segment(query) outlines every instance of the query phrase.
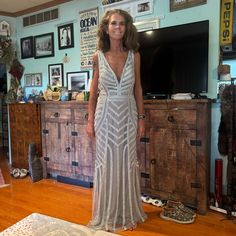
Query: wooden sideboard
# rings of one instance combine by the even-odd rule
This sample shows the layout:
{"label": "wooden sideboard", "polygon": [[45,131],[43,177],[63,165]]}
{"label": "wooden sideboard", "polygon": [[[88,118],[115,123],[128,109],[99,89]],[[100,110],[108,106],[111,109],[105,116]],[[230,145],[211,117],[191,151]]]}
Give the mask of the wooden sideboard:
{"label": "wooden sideboard", "polygon": [[40,108],[40,104],[32,104],[28,103],[24,104],[18,103],[9,104],[9,112],[10,128],[11,156],[12,166],[18,168],[24,168],[29,169],[28,158],[28,151],[30,143],[36,143],[36,149],[37,153],[40,157],[42,154],[41,133]]}
{"label": "wooden sideboard", "polygon": [[205,214],[207,210],[209,189],[210,149],[211,121],[211,101],[206,99],[198,100],[151,100],[145,101],[146,127],[146,135],[141,140],[138,146],[138,150],[141,172],[141,184],[142,192],[148,194],[156,196],[162,199],[166,199],[173,197],[177,198],[186,205],[196,208],[200,214]]}
{"label": "wooden sideboard", "polygon": [[[205,214],[207,210],[209,189],[210,149],[211,123],[211,101],[207,99],[198,99],[194,100],[145,100],[144,105],[146,117],[146,135],[138,141],[138,158],[140,163],[141,179],[141,186],[142,192],[163,199],[167,199],[170,197],[177,197],[180,201],[189,206],[196,208],[200,214]],[[42,155],[46,163],[48,175],[56,178],[60,181],[91,187],[93,182],[95,151],[95,140],[88,138],[86,134],[87,115],[88,103],[75,101],[61,102],[50,102],[52,101],[38,104],[13,104],[9,105],[10,111],[11,133],[13,165],[17,167],[25,167],[27,159],[28,144],[32,142],[41,143],[38,137],[40,125],[41,127],[42,149]],[[41,115],[41,126],[40,123],[40,113]]]}
{"label": "wooden sideboard", "polygon": [[95,141],[87,137],[86,132],[88,102],[69,101],[67,102],[45,102],[41,103],[42,144],[43,156],[47,166],[47,171],[50,176],[58,179],[59,181],[88,186],[92,186],[94,168],[95,146]]}

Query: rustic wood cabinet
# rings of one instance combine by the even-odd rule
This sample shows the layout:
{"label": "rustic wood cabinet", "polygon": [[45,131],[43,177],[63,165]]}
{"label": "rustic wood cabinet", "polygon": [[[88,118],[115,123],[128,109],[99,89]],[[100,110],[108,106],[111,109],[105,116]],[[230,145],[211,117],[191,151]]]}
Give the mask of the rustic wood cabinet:
{"label": "rustic wood cabinet", "polygon": [[29,103],[25,104],[17,103],[9,104],[9,111],[10,127],[11,155],[12,167],[23,168],[29,169],[28,158],[28,151],[30,143],[36,143],[36,149],[37,153],[40,157],[42,155],[41,140],[41,132],[40,109],[40,104],[31,104]]}
{"label": "rustic wood cabinet", "polygon": [[[171,196],[177,197],[185,204],[196,208],[199,213],[205,214],[207,209],[207,201],[209,190],[209,172],[210,150],[211,120],[211,101],[207,99],[185,100],[148,100],[144,102],[146,118],[146,136],[138,140],[138,156],[140,163],[142,192],[148,194],[158,197],[162,199],[167,199]],[[46,161],[48,174],[58,179],[63,182],[69,182],[80,185],[86,183],[92,186],[94,170],[95,148],[95,142],[86,136],[87,113],[87,102],[70,101],[66,102],[41,102],[42,147],[44,160]]]}
{"label": "rustic wood cabinet", "polygon": [[167,199],[170,197],[177,197],[185,204],[196,208],[199,213],[205,214],[207,209],[207,200],[209,192],[209,172],[210,150],[211,118],[211,104],[210,100],[204,99],[198,100],[151,100],[145,101],[146,127],[146,136],[140,140],[138,153],[140,162],[141,174],[141,184],[142,192],[148,194],[156,196],[162,199]]}
{"label": "rustic wood cabinet", "polygon": [[94,168],[95,146],[95,141],[87,137],[86,132],[88,102],[69,101],[67,102],[41,102],[41,109],[42,133],[42,142],[43,156],[47,166],[47,171],[50,176],[56,178],[60,181],[81,185],[92,186]]}

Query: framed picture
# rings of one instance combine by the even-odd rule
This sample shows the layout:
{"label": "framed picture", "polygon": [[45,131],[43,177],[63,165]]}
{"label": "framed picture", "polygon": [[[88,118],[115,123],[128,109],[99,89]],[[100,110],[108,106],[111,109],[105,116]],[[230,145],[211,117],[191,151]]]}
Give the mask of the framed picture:
{"label": "framed picture", "polygon": [[182,1],[178,0],[170,0],[170,9],[171,13],[173,11],[181,10],[187,8],[196,6],[200,5],[208,3],[207,2],[207,0],[180,0]]}
{"label": "framed picture", "polygon": [[126,11],[132,16],[134,16],[134,5],[132,1],[132,3],[130,2],[114,1],[112,4],[108,3],[109,4],[104,4],[103,9],[103,11],[104,13],[109,10],[116,9],[121,9]]}
{"label": "framed picture", "polygon": [[140,0],[135,3],[134,11],[135,11],[134,15],[136,16],[140,16],[153,13],[153,0]]}
{"label": "framed picture", "polygon": [[21,55],[21,59],[24,59],[34,57],[33,44],[33,36],[29,36],[29,37],[22,38],[20,39]]}
{"label": "framed picture", "polygon": [[63,86],[63,64],[61,63],[57,63],[59,64],[50,64],[48,65],[49,81],[49,85],[56,86],[61,86],[59,87]]}
{"label": "framed picture", "polygon": [[58,27],[58,40],[59,50],[63,49],[70,48],[74,47],[74,34],[73,23],[69,23],[71,24],[62,25]]}
{"label": "framed picture", "polygon": [[29,74],[25,74],[24,77],[25,81],[24,82],[24,86],[27,87],[37,87],[35,86],[41,87],[42,85],[42,73],[33,73]]}
{"label": "framed picture", "polygon": [[77,72],[68,72],[67,75],[67,86],[69,91],[83,91],[87,90],[88,87],[89,71],[79,71]]}
{"label": "framed picture", "polygon": [[50,57],[54,56],[54,33],[48,33],[46,34],[38,35],[34,37],[34,58],[39,58]]}

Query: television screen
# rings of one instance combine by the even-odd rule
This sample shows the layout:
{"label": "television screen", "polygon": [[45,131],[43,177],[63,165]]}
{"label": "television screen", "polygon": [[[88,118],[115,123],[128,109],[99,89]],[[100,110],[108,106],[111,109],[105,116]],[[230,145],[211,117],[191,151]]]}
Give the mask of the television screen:
{"label": "television screen", "polygon": [[141,79],[144,95],[151,94],[151,95],[168,96],[177,93],[189,93],[198,94],[207,92],[208,88],[208,49],[209,27],[209,21],[203,21],[192,23],[157,29],[149,31],[139,32],[139,37],[141,60]]}

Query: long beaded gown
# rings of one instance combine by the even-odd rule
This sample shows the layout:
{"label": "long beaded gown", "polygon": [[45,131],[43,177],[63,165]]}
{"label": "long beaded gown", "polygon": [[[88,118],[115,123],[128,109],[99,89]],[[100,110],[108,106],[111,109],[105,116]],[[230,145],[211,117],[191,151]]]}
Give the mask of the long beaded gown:
{"label": "long beaded gown", "polygon": [[89,225],[91,228],[113,231],[124,229],[123,230],[136,227],[137,222],[142,222],[147,218],[141,206],[141,197],[139,175],[139,168],[137,160],[136,147],[137,121],[137,111],[135,99],[133,94],[135,78],[134,71],[134,53],[129,51],[123,71],[119,81],[102,52],[98,50],[99,74],[99,95],[96,108],[95,115],[96,151],[95,170],[93,196],[93,216]]}

